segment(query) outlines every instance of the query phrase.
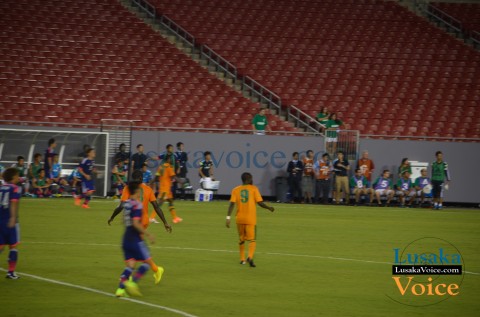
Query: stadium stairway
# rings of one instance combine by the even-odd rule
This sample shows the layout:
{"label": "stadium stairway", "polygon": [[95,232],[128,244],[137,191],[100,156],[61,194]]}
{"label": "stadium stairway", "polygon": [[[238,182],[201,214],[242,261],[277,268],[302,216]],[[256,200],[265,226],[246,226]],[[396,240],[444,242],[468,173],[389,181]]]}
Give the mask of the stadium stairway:
{"label": "stadium stairway", "polygon": [[[250,120],[258,110],[259,104],[251,101],[219,80],[126,10],[116,0],[98,1],[53,0],[46,2],[39,0],[7,0],[0,3],[1,16],[0,21],[0,109],[2,124],[17,124],[21,121],[30,121],[32,125],[49,126],[67,123],[76,127],[98,126],[103,118],[110,121],[135,120],[135,125],[146,129],[158,127],[191,130],[205,129],[222,132],[227,129],[242,130],[251,130]],[[274,130],[293,132],[298,130],[272,113],[269,119]]]}
{"label": "stadium stairway", "polygon": [[194,35],[197,41],[210,47],[235,65],[243,75],[249,75],[282,97],[289,104],[293,104],[313,116],[324,106],[337,113],[345,122],[345,127],[359,130],[364,134],[374,135],[447,137],[452,138],[480,138],[480,54],[394,2],[374,0],[359,1],[349,0],[298,1],[276,0],[255,0],[235,1],[207,0],[200,2],[192,0],[151,0],[159,12],[166,15]]}

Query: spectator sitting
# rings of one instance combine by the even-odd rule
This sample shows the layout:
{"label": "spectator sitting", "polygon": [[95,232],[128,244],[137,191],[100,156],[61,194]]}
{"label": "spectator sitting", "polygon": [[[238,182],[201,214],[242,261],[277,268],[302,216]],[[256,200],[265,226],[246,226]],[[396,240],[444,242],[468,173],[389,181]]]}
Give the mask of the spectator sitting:
{"label": "spectator sitting", "polygon": [[332,154],[336,152],[337,145],[338,139],[338,133],[343,123],[341,120],[337,119],[337,117],[336,113],[331,113],[329,117],[329,119],[326,124],[326,130],[327,152],[331,154]]}
{"label": "spectator sitting", "polygon": [[254,133],[254,134],[261,135],[265,135],[265,130],[271,131],[271,129],[268,125],[268,121],[266,115],[266,111],[263,107],[254,117],[252,120],[252,126]]}
{"label": "spectator sitting", "polygon": [[415,200],[416,192],[414,187],[410,178],[410,174],[408,171],[404,171],[401,178],[397,181],[396,187],[397,191],[396,193],[400,200],[400,207],[405,207],[405,202],[407,197],[409,197],[409,202],[407,206],[411,207],[414,200]]}
{"label": "spectator sitting", "polygon": [[427,169],[423,168],[421,171],[421,176],[416,179],[414,183],[415,188],[417,192],[417,197],[420,197],[420,205],[421,207],[424,203],[426,196],[424,189],[427,185],[431,185],[431,181],[429,177],[427,175]]}
{"label": "spectator sitting", "polygon": [[63,178],[61,176],[62,171],[62,167],[60,163],[59,162],[59,156],[58,154],[54,154],[53,159],[53,164],[51,170],[51,181],[55,184],[60,186],[58,189],[58,193],[62,193],[65,187],[68,186],[68,182]]}
{"label": "spectator sitting", "polygon": [[33,181],[33,179],[38,178],[40,169],[44,168],[43,167],[41,163],[41,159],[42,155],[40,153],[36,153],[34,156],[34,161],[30,164],[28,172],[28,179],[29,177],[30,181]]}
{"label": "spectator sitting", "polygon": [[204,160],[200,162],[199,172],[200,180],[201,187],[203,188],[203,183],[208,177],[212,180],[214,180],[213,166],[213,162],[211,158],[211,152],[207,151],[205,152],[204,153]]}
{"label": "spectator sitting", "polygon": [[388,197],[387,198],[386,206],[389,206],[392,199],[394,195],[394,190],[393,192],[390,177],[390,171],[388,170],[384,170],[382,174],[382,176],[378,177],[376,181],[374,182],[373,186],[377,200],[378,206],[382,206],[381,199],[382,196]]}
{"label": "spectator sitting", "polygon": [[25,166],[25,160],[23,156],[18,156],[17,159],[17,163],[15,163],[10,167],[13,167],[17,169],[19,173],[19,181],[18,186],[22,187],[23,193],[27,193],[29,185],[27,181],[27,174],[28,170]]}
{"label": "spectator sitting", "polygon": [[352,193],[355,195],[355,206],[357,206],[362,195],[369,195],[369,202],[370,206],[373,201],[374,197],[374,192],[372,188],[370,188],[369,183],[365,175],[363,175],[362,170],[358,168],[355,171],[355,175],[351,177],[350,181],[350,185]]}
{"label": "spectator sitting", "polygon": [[45,171],[42,167],[37,174],[39,175],[32,180],[32,185],[34,193],[37,197],[41,198],[50,196],[50,189],[49,191],[51,181],[45,177]]}

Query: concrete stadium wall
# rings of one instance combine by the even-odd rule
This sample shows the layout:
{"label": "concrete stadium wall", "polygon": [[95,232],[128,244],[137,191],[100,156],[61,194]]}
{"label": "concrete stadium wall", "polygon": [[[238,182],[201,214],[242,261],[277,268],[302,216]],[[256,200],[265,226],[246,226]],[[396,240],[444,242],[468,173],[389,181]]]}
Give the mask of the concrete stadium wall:
{"label": "concrete stadium wall", "polygon": [[[265,196],[275,196],[275,176],[286,176],[286,166],[294,150],[302,153],[309,149],[314,150],[317,156],[324,153],[323,138],[313,137],[267,136],[225,134],[136,131],[133,135],[132,146],[141,143],[145,145],[145,150],[151,154],[157,154],[164,151],[166,144],[170,143],[174,145],[179,141],[183,142],[189,155],[189,177],[194,187],[198,189],[198,164],[202,159],[202,153],[207,150],[212,152],[215,165],[215,175],[221,182],[221,188],[218,194],[229,194],[232,188],[240,183],[241,172],[248,171],[254,175],[254,182]],[[431,163],[434,159],[434,153],[438,150],[442,150],[445,159],[449,164],[453,181],[446,195],[446,201],[455,202],[480,203],[480,188],[478,184],[480,177],[480,144],[476,143],[433,142],[427,141],[402,141],[361,139],[360,150],[368,149],[376,165],[374,177],[378,176],[382,170],[388,168],[395,174],[402,158],[407,157],[411,160]]]}

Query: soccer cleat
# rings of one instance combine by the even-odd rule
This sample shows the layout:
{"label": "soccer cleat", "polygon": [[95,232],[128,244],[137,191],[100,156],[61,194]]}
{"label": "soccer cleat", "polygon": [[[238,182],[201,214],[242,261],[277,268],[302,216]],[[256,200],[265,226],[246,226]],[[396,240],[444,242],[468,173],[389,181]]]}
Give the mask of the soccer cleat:
{"label": "soccer cleat", "polygon": [[177,217],[172,220],[175,224],[183,221],[183,219],[179,217]]}
{"label": "soccer cleat", "polygon": [[119,288],[118,288],[115,293],[115,296],[118,297],[124,297],[128,298],[129,297],[125,289]]}
{"label": "soccer cleat", "polygon": [[161,280],[162,276],[164,272],[164,268],[159,266],[157,272],[154,272],[153,277],[154,275],[155,284],[159,284]]}
{"label": "soccer cleat", "polygon": [[142,295],[137,284],[138,283],[136,283],[132,281],[128,281],[124,283],[126,284],[125,285],[127,293],[132,296],[142,296]]}
{"label": "soccer cleat", "polygon": [[253,259],[247,258],[246,262],[247,261],[249,263],[250,267],[256,267],[255,263],[254,263]]}
{"label": "soccer cleat", "polygon": [[81,198],[75,197],[74,203],[76,206],[80,206],[81,204]]}
{"label": "soccer cleat", "polygon": [[245,265],[246,263],[246,261],[245,260],[241,260],[240,263],[241,265]]}
{"label": "soccer cleat", "polygon": [[148,221],[151,223],[159,224],[158,223],[160,222],[158,221],[154,218],[152,218]]}
{"label": "soccer cleat", "polygon": [[15,280],[21,278],[14,272],[9,272],[7,273],[5,278]]}
{"label": "soccer cleat", "polygon": [[83,204],[81,207],[85,209],[90,209],[91,207],[87,204]]}

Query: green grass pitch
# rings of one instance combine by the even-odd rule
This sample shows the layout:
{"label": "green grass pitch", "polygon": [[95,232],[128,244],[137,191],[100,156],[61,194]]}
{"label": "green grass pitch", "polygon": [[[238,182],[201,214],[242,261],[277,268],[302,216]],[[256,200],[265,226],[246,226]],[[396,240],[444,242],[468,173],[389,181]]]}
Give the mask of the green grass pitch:
{"label": "green grass pitch", "polygon": [[[273,214],[258,207],[257,253],[255,257],[257,268],[239,265],[236,228],[227,229],[224,224],[228,201],[205,203],[177,201],[177,212],[185,221],[173,226],[173,234],[167,234],[162,225],[151,225],[149,230],[156,236],[156,243],[150,246],[154,260],[166,269],[161,284],[154,285],[151,270],[139,284],[144,296],[137,302],[123,300],[107,296],[115,291],[123,265],[120,243],[123,230],[120,215],[110,227],[106,222],[117,203],[110,200],[96,199],[92,201],[90,211],[74,206],[71,199],[22,199],[20,207],[22,242],[19,248],[18,274],[26,273],[18,281],[0,279],[0,316],[119,316],[147,314],[158,316],[239,316],[477,316],[480,309],[480,212],[476,210],[446,209],[442,211],[419,209],[273,204],[276,210]],[[437,237],[453,243],[462,253],[468,273],[464,276],[459,295],[438,304],[424,307],[412,307],[397,303],[386,297],[397,290],[391,275],[394,248],[402,248],[410,242],[421,237]],[[0,268],[6,269],[7,249],[0,256]],[[175,308],[178,312],[165,310],[161,307]],[[66,285],[54,284],[52,280],[70,284]],[[91,290],[98,290],[106,293],[96,293]]]}

